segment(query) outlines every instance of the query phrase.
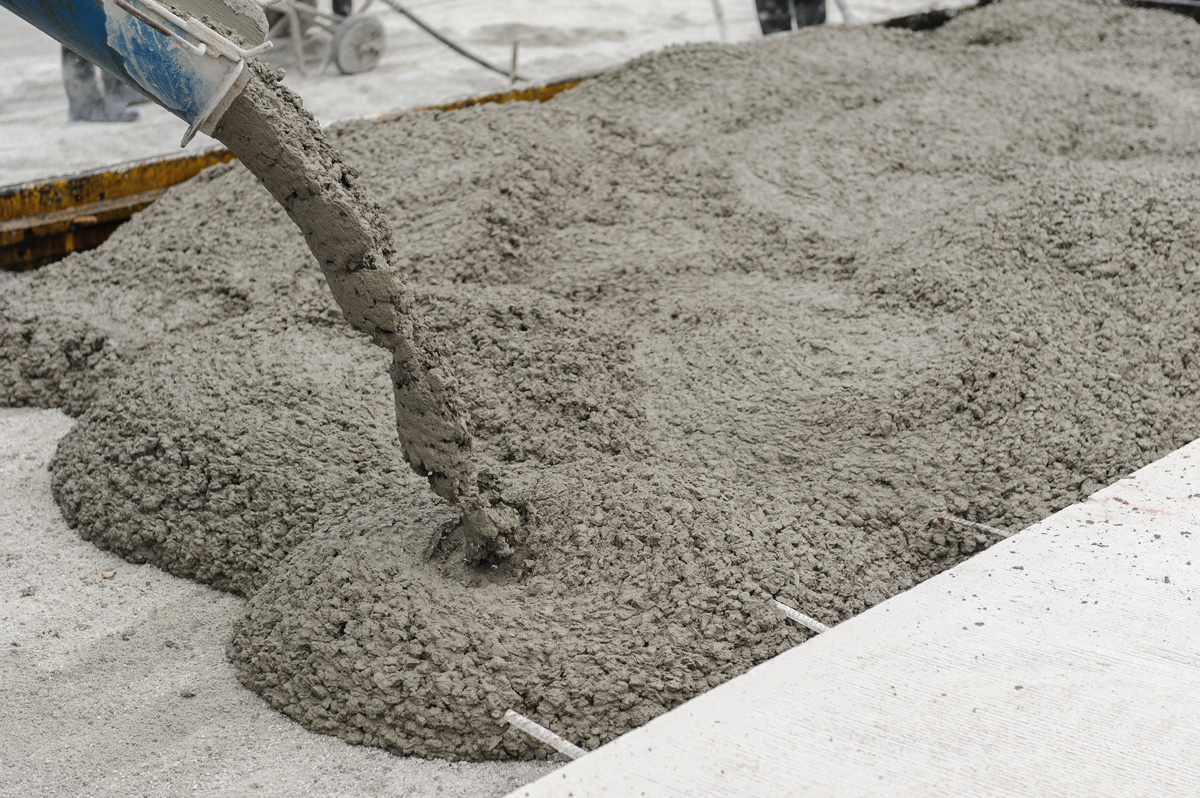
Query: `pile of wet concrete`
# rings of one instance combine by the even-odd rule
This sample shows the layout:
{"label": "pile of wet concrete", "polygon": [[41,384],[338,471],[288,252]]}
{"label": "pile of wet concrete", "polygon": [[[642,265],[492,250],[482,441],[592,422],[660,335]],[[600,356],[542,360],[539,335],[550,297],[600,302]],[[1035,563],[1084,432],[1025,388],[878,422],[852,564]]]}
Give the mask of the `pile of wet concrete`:
{"label": "pile of wet concrete", "polygon": [[943,512],[1014,531],[1198,436],[1200,199],[1195,22],[1109,4],[1010,2],[965,14],[931,33],[848,27],[806,30],[751,45],[677,47],[640,59],[545,104],[489,107],[342,125],[329,134],[389,219],[418,312],[442,344],[469,412],[482,481],[524,520],[511,556],[467,568],[451,543],[455,514],[401,458],[385,354],[348,329],[300,235],[255,179],[238,165],[215,168],[156,202],[100,248],[6,284],[0,298],[0,403],[64,407],[81,418],[53,462],[55,494],[67,519],[100,547],[248,597],[247,612],[228,649],[243,682],[307,727],[406,754],[469,759],[545,756],[545,750],[502,723],[510,707],[591,748],[804,639],[769,603],[774,596],[831,625],[963,559],[989,541],[934,520]]}

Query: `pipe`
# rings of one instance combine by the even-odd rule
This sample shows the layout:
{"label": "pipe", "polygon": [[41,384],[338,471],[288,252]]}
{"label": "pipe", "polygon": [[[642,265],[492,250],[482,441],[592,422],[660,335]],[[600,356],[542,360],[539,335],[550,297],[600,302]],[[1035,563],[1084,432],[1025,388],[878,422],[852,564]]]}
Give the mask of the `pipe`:
{"label": "pipe", "polygon": [[[197,132],[211,133],[249,79],[245,61],[271,46],[261,40],[247,50],[199,22],[197,18],[219,0],[184,0],[176,5],[196,12],[190,17],[183,17],[155,0],[64,0],[52,3],[41,0],[0,0],[1,4],[81,56],[143,92],[152,100],[189,124],[180,146],[185,146]],[[254,4],[223,4],[236,15],[248,18],[250,24],[240,26],[240,31],[265,30],[265,15]]]}

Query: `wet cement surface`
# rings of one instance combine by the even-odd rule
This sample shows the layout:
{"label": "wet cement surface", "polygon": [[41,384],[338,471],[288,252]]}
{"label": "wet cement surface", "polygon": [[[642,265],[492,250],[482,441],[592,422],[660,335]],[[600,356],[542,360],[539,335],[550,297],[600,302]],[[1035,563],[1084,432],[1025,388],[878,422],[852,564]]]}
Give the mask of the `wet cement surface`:
{"label": "wet cement surface", "polygon": [[241,166],[218,167],[159,201],[97,250],[7,285],[0,297],[0,402],[64,407],[81,417],[54,459],[55,493],[67,519],[96,544],[251,598],[228,652],[243,682],[307,727],[402,753],[469,759],[543,756],[545,752],[499,720],[512,707],[589,749],[803,639],[767,602],[772,595],[832,624],[963,559],[987,541],[933,521],[943,511],[1014,531],[1196,437],[1198,260],[1195,24],[1183,18],[1107,5],[1009,2],[965,15],[928,35],[863,27],[804,31],[750,46],[676,48],[637,60],[544,106],[489,107],[341,126],[330,137],[392,224],[395,266],[412,287],[412,308],[455,372],[480,475],[524,520],[512,554],[484,569],[463,565],[454,510],[408,467],[396,439],[389,356],[348,329],[311,254],[282,209]]}
{"label": "wet cement surface", "polygon": [[213,132],[261,182],[301,231],[346,321],[392,355],[391,377],[396,407],[398,436],[405,459],[416,473],[427,477],[433,492],[460,508],[460,522],[455,534],[462,539],[462,557],[470,566],[507,557],[512,550],[508,537],[521,525],[515,511],[499,502],[492,491],[480,488],[480,476],[473,457],[467,417],[452,368],[436,336],[431,336],[414,310],[412,293],[403,276],[395,269],[396,251],[388,221],[362,189],[357,174],[326,140],[316,120],[304,110],[299,97],[281,85],[282,73],[254,64],[251,80]]}

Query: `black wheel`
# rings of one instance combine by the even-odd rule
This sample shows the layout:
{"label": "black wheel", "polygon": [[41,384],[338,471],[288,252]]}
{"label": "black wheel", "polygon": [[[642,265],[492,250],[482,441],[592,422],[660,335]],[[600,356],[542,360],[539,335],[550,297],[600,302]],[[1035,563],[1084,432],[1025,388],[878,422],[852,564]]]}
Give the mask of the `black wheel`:
{"label": "black wheel", "polygon": [[385,36],[384,27],[377,17],[370,15],[351,15],[340,22],[335,29],[331,45],[334,62],[342,74],[354,74],[370,70],[377,64],[383,53],[385,44]]}

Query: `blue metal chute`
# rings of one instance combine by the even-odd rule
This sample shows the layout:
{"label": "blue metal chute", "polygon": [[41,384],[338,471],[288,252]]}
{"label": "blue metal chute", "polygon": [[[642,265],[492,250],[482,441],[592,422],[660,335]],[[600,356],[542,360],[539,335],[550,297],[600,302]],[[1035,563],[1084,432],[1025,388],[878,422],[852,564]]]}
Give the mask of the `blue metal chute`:
{"label": "blue metal chute", "polygon": [[192,17],[181,16],[155,0],[64,0],[56,3],[43,0],[0,0],[1,4],[69,48],[124,81],[141,89],[148,97],[190,124],[182,143],[186,144],[198,130],[209,134],[247,82],[246,60],[271,46],[267,42],[246,50]]}

